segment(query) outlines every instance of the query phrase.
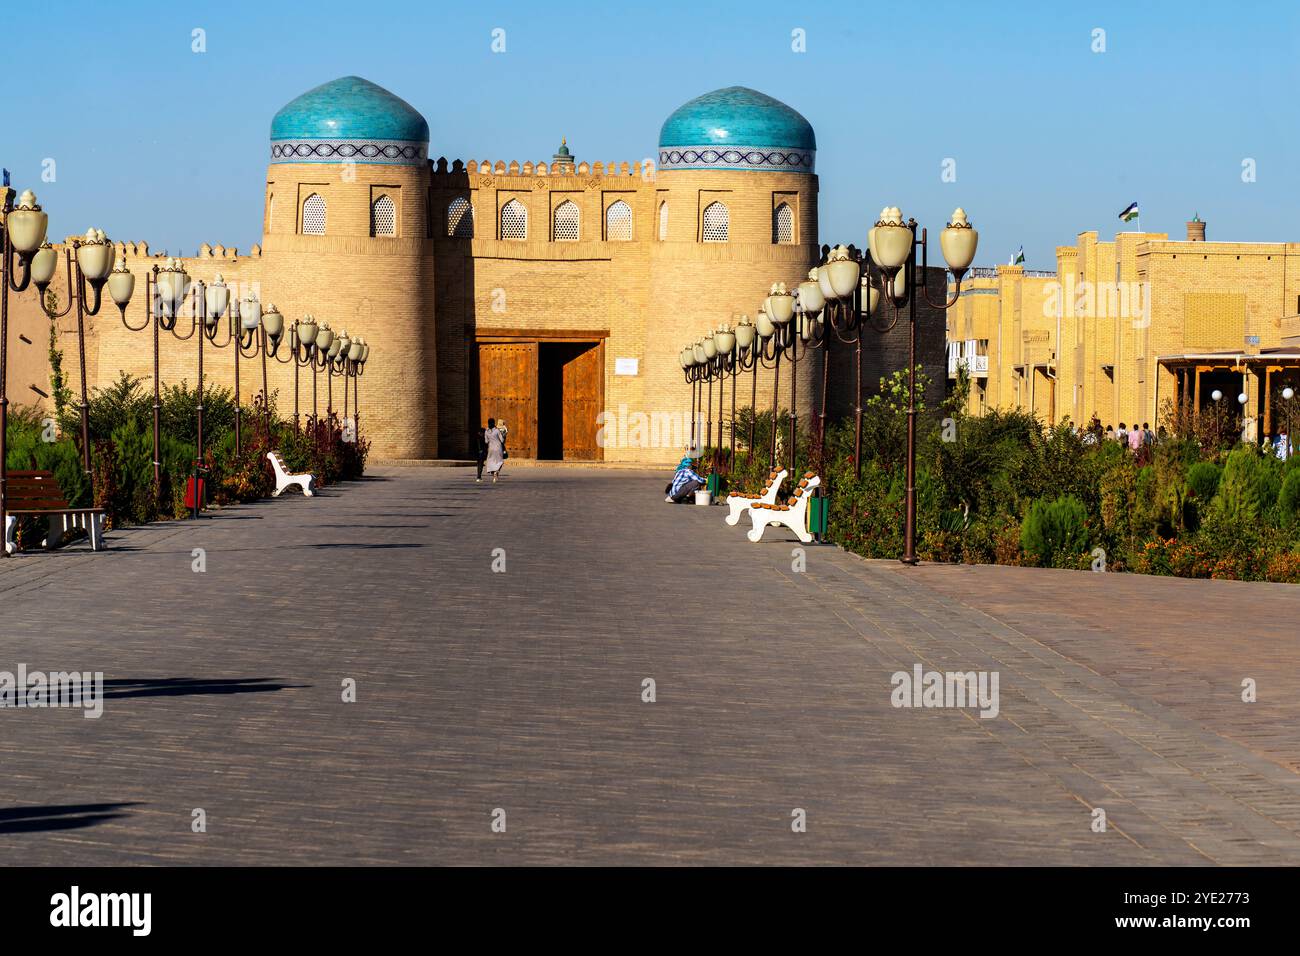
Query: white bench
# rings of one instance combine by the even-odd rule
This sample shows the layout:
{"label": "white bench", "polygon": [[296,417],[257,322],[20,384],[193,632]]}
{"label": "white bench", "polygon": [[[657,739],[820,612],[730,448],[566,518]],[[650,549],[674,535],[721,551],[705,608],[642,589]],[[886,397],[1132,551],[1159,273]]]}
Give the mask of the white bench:
{"label": "white bench", "polygon": [[747,536],[752,543],[760,541],[766,528],[772,525],[782,525],[794,532],[802,543],[811,543],[814,537],[807,531],[807,512],[812,490],[820,484],[820,477],[808,471],[800,481],[793,494],[785,504],[755,503],[749,511],[753,525]]}
{"label": "white bench", "polygon": [[310,474],[289,474],[277,452],[271,451],[266,454],[273,467],[277,486],[271,495],[276,498],[287,488],[294,485],[299,485],[305,497],[313,497],[314,476]]}
{"label": "white bench", "polygon": [[724,520],[731,526],[737,525],[741,519],[742,515],[757,503],[771,504],[775,502],[781,485],[789,473],[784,469],[770,472],[768,482],[761,494],[755,495],[735,493],[727,496],[726,503],[729,508],[729,513]]}

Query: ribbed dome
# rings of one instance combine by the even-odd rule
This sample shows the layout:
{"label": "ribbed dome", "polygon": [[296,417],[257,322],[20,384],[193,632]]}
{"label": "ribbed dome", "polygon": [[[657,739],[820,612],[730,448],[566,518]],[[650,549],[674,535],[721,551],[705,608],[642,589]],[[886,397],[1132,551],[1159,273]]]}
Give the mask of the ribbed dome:
{"label": "ribbed dome", "polygon": [[347,76],[323,84],[297,97],[276,113],[271,124],[272,159],[279,162],[336,162],[342,159],[356,162],[400,164],[425,161],[430,128],[422,115],[406,102],[385,89],[359,76]]}
{"label": "ribbed dome", "polygon": [[[780,168],[790,165],[790,155],[807,158],[807,167],[799,170],[811,173],[811,160],[816,148],[815,134],[811,125],[800,113],[778,100],[747,87],[733,86],[707,93],[684,104],[671,114],[662,127],[659,139],[661,158],[666,152],[680,159],[667,165],[684,165],[699,168]],[[696,155],[695,162],[685,162],[687,150]],[[701,157],[704,153],[716,158],[712,161]],[[797,160],[792,165],[802,167],[803,163]],[[774,150],[780,155],[766,156]]]}

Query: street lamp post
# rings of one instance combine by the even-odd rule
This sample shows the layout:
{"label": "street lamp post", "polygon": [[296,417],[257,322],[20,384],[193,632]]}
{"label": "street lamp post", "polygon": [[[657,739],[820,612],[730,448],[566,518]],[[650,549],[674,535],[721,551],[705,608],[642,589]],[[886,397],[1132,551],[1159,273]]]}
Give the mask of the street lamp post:
{"label": "street lamp post", "polygon": [[[747,315],[742,315],[741,322],[735,327],[735,351],[732,367],[732,399],[731,458],[734,463],[735,456],[736,396],[737,381],[742,371],[753,369],[753,387],[756,391],[757,353],[754,347],[757,335],[756,327],[751,323]],[[747,460],[752,460],[752,433]],[[753,417],[753,396],[751,402],[751,428]]]}
{"label": "street lamp post", "polygon": [[757,377],[759,368],[769,369],[776,368],[776,378],[779,379],[779,369],[769,363],[777,358],[774,339],[776,328],[769,315],[765,298],[756,314],[755,332],[757,336],[750,367],[752,371],[751,394],[751,418],[749,439],[750,459],[752,460],[756,440],[757,404]]}
{"label": "street lamp post", "polygon": [[[305,314],[301,320],[294,321],[287,329],[288,341],[287,354],[282,358],[279,352],[279,346],[285,331],[285,320],[274,304],[268,303],[263,319],[263,325],[270,342],[269,349],[265,354],[279,364],[293,364],[294,400],[293,420],[295,432],[300,431],[299,382],[299,369],[314,363],[315,341],[318,329],[316,321],[311,314]],[[264,390],[266,389],[264,372]]]}
{"label": "street lamp post", "polygon": [[290,332],[294,370],[294,419],[295,431],[299,430],[300,416],[300,406],[299,369],[310,366],[314,369],[315,342],[318,329],[314,316],[307,314],[300,320],[295,322]]}
{"label": "street lamp post", "polygon": [[[787,290],[784,283],[774,283],[763,301],[758,320],[757,330],[760,341],[759,359],[763,367],[773,369],[773,393],[769,458],[769,468],[776,468],[776,457],[777,433],[779,429],[778,408],[781,360],[784,352],[790,347],[794,327],[792,323],[795,312],[795,295]],[[790,444],[793,448],[793,433]]]}
{"label": "street lamp post", "polygon": [[327,418],[333,415],[333,395],[332,380],[341,370],[342,361],[339,353],[345,353],[350,347],[350,339],[345,329],[332,339],[326,354],[328,360],[325,369],[327,376]]}
{"label": "street lamp post", "polygon": [[1290,458],[1293,441],[1293,417],[1294,407],[1293,400],[1296,394],[1295,390],[1291,386],[1283,387],[1281,394],[1283,401],[1283,413],[1285,433],[1282,439],[1282,456],[1284,460]]}
{"label": "street lamp post", "polygon": [[[196,281],[196,308],[202,308],[202,334],[198,336],[197,448],[197,461],[201,469],[204,457],[204,339],[211,341],[214,348],[223,347],[216,344],[220,316],[226,313],[230,300],[229,291],[219,273],[209,286],[200,281]],[[199,495],[196,481],[195,497],[197,517]]]}
{"label": "street lamp post", "polygon": [[44,242],[48,225],[48,216],[37,203],[35,195],[29,190],[22,192],[17,207],[13,205],[14,191],[6,185],[0,188],[0,206],[4,214],[0,227],[0,537],[0,556],[8,556],[7,473],[7,349],[9,293],[21,294],[31,283],[33,258]]}
{"label": "street lamp post", "polygon": [[[917,341],[916,310],[918,294],[933,308],[947,310],[959,301],[962,280],[975,256],[979,236],[960,207],[940,235],[940,246],[954,285],[952,296],[935,303],[928,291],[928,231],[918,228],[915,219],[904,220],[898,207],[886,207],[868,235],[868,252],[865,256],[852,247],[838,246],[825,250],[824,261],[800,287],[800,305],[803,312],[812,312],[822,305],[822,329],[810,324],[800,328],[800,335],[814,348],[827,333],[825,326],[843,343],[855,346],[855,420],[854,461],[855,477],[861,477],[862,451],[862,369],[863,321],[869,321],[880,334],[892,330],[905,306],[909,318],[907,441],[905,468],[906,502],[904,564],[916,565],[916,355]],[[824,441],[829,353],[823,366],[822,405],[818,442]],[[889,301],[893,317],[883,326],[874,321],[881,297]]]}
{"label": "street lamp post", "polygon": [[[46,242],[36,254],[32,266],[32,277],[39,291],[41,308],[52,321],[69,314],[75,302],[76,309],[80,382],[80,409],[83,468],[87,475],[91,474],[88,402],[85,349],[85,316],[97,316],[102,304],[102,290],[114,265],[114,246],[101,229],[90,228],[84,238],[75,239],[65,251],[69,301],[62,311],[56,312],[47,307],[46,292],[57,268],[58,255]],[[88,284],[94,298],[86,302]],[[124,282],[118,285],[119,291],[129,292]],[[133,290],[133,278],[130,283]]]}
{"label": "street lamp post", "polygon": [[318,406],[318,373],[328,368],[332,360],[330,350],[333,346],[335,341],[335,334],[327,324],[322,324],[317,330],[315,346],[315,360],[313,364],[313,401],[312,424],[314,436],[318,428],[319,421]]}
{"label": "street lamp post", "polygon": [[365,365],[369,355],[369,346],[363,337],[355,337],[350,340],[349,348],[340,354],[340,358],[344,387],[344,419],[348,418],[347,403],[347,391],[349,378],[351,380],[353,393],[352,414],[353,437],[359,436],[359,379],[364,373]]}
{"label": "street lamp post", "polygon": [[[875,227],[869,231],[868,242],[872,258],[880,266],[882,288],[893,309],[896,317],[905,304],[908,308],[909,329],[905,552],[901,561],[915,566],[916,497],[915,492],[916,452],[916,315],[917,289],[932,308],[947,310],[956,304],[960,297],[962,279],[972,262],[977,248],[978,234],[961,208],[955,210],[950,221],[940,235],[941,250],[954,281],[954,292],[937,303],[931,299],[927,289],[928,257],[927,231],[921,228],[918,240],[916,220],[908,219],[905,223],[898,207],[885,207]],[[917,256],[919,249],[921,257],[919,282]]]}
{"label": "street lamp post", "polygon": [[125,256],[121,256],[109,280],[110,293],[118,307],[123,325],[128,331],[139,332],[152,325],[153,379],[152,431],[152,451],[155,500],[160,494],[161,484],[160,420],[161,406],[160,383],[160,340],[159,336],[160,312],[156,280],[159,269],[156,265],[146,274],[144,303],[145,319],[139,326],[132,325],[127,316],[127,307],[134,288],[134,275],[127,269]]}
{"label": "street lamp post", "polygon": [[774,327],[774,333],[769,339],[775,352],[772,424],[771,467],[776,468],[776,436],[779,429],[778,412],[779,377],[782,354],[789,350],[792,370],[792,399],[788,445],[788,452],[790,464],[789,473],[794,476],[795,440],[795,416],[797,412],[794,401],[794,389],[797,385],[797,370],[795,349],[795,332],[796,296],[787,290],[784,283],[777,283],[772,286],[769,294],[764,301],[764,308]]}
{"label": "street lamp post", "polygon": [[702,417],[699,413],[704,409],[704,401],[703,388],[707,381],[708,365],[708,357],[701,342],[696,342],[691,348],[693,360],[694,382],[696,391],[695,410],[693,414],[692,429],[692,451],[698,450],[701,455],[705,444],[705,438],[700,426]]}
{"label": "street lamp post", "polygon": [[[716,353],[713,366],[715,376],[719,383],[718,423],[716,451],[715,457],[720,456],[723,448],[724,415],[723,410],[726,378],[735,376],[735,352],[737,340],[736,332],[724,324],[715,331],[712,339]],[[728,474],[731,470],[732,459],[728,456],[726,468]],[[732,419],[734,433],[734,385],[733,387]]]}
{"label": "street lamp post", "polygon": [[702,447],[707,449],[712,440],[713,410],[713,404],[712,385],[717,376],[715,362],[717,354],[717,347],[712,334],[701,339],[700,348],[704,357],[704,371],[703,382],[707,390],[707,415]]}
{"label": "street lamp post", "polygon": [[[855,424],[854,457],[855,479],[861,475],[862,449],[862,369],[863,325],[876,315],[881,295],[871,279],[871,256],[862,254],[854,246],[825,247],[823,263],[809,273],[809,279],[800,284],[800,298],[812,307],[821,302],[822,310],[821,336],[828,342],[831,334],[842,344],[854,346],[854,420]],[[824,442],[829,366],[829,348],[823,365],[822,402],[819,442]],[[875,328],[882,334],[894,326],[892,321],[888,326]]]}

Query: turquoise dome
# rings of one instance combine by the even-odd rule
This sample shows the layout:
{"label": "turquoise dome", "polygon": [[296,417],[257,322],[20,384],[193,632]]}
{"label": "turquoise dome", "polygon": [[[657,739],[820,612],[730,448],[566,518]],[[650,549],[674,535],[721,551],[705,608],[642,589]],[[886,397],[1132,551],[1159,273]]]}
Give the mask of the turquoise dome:
{"label": "turquoise dome", "polygon": [[662,126],[659,139],[660,168],[737,169],[812,172],[816,146],[812,125],[797,111],[778,100],[750,88],[733,86],[707,93],[684,104],[671,114]]}
{"label": "turquoise dome", "polygon": [[815,150],[816,142],[812,126],[800,113],[778,100],[748,87],[734,86],[707,93],[687,102],[671,114],[662,127],[659,140],[660,147],[713,145],[718,146],[776,146]]}
{"label": "turquoise dome", "polygon": [[356,162],[404,164],[426,160],[430,129],[422,115],[406,102],[385,89],[359,76],[347,76],[323,84],[297,97],[277,112],[271,124],[272,160],[280,162],[336,162],[342,159]]}

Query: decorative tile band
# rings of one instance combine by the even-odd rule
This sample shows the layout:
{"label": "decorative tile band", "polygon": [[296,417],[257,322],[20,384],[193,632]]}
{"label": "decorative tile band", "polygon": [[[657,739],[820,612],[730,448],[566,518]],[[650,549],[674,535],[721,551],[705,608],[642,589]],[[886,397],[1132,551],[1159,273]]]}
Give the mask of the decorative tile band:
{"label": "decorative tile band", "polygon": [[676,146],[659,148],[659,169],[728,169],[810,173],[814,170],[815,150],[757,146],[720,147],[716,146]]}
{"label": "decorative tile band", "polygon": [[274,140],[271,145],[271,163],[330,163],[349,162],[369,164],[422,165],[427,161],[427,143],[393,140],[319,139],[286,140]]}

